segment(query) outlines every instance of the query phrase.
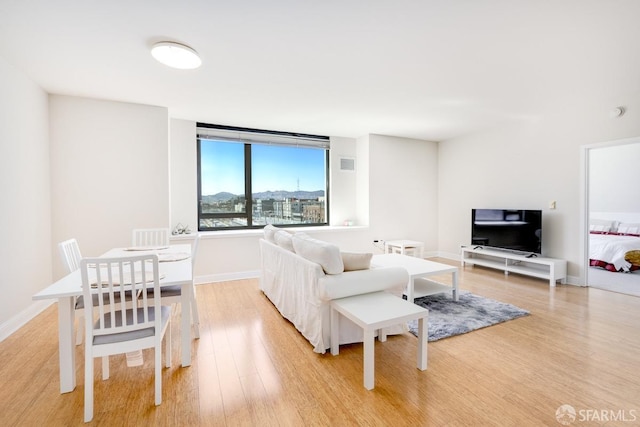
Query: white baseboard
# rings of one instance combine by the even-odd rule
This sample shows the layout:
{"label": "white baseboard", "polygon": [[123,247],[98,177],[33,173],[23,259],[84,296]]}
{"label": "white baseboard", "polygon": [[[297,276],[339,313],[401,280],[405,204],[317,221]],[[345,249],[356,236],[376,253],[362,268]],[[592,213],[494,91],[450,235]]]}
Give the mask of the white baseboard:
{"label": "white baseboard", "polygon": [[204,276],[199,276],[195,278],[195,285],[210,283],[228,281],[248,279],[253,278],[257,278],[261,275],[259,269],[254,271],[249,271],[208,275]]}
{"label": "white baseboard", "polygon": [[584,280],[581,280],[579,277],[571,276],[568,275],[566,281],[567,283],[565,284],[571,285],[585,287]]}
{"label": "white baseboard", "polygon": [[19,329],[51,305],[55,303],[55,300],[43,300],[34,302],[31,304],[24,310],[0,325],[0,342],[4,341],[8,337]]}
{"label": "white baseboard", "polygon": [[461,256],[458,252],[458,254],[446,252],[433,252],[433,257],[439,257],[447,259],[456,261],[460,261],[461,257]]}

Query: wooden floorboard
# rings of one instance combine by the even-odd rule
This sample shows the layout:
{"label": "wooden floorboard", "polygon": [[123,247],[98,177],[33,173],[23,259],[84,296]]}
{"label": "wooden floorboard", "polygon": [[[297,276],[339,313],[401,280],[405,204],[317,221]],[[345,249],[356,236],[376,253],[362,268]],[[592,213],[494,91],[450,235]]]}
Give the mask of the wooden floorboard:
{"label": "wooden floorboard", "polygon": [[[319,355],[258,289],[258,281],[253,279],[203,285],[196,287],[201,319],[200,339],[192,341],[193,366],[180,367],[180,307],[175,307],[172,328],[173,367],[163,370],[163,403],[154,407],[152,351],[144,351],[145,365],[128,369],[124,356],[111,357],[111,379],[102,382],[98,362],[95,374],[95,413],[92,425],[241,426],[323,426],[327,425],[406,426],[522,426],[557,425],[556,409],[566,403],[579,410],[626,416],[626,421],[576,420],[573,425],[640,425],[640,298],[601,290],[562,285],[550,290],[546,281],[469,266],[459,272],[461,289],[518,306],[531,312],[529,316],[429,344],[427,371],[415,369],[417,339],[409,334],[389,337],[386,343],[376,343],[376,385],[371,392],[362,387],[362,344],[342,345],[339,356]],[[0,423],[4,426],[62,426],[83,425],[84,360],[82,346],[76,347],[78,387],[71,393],[59,394],[58,373],[57,308],[55,304],[0,344]]]}

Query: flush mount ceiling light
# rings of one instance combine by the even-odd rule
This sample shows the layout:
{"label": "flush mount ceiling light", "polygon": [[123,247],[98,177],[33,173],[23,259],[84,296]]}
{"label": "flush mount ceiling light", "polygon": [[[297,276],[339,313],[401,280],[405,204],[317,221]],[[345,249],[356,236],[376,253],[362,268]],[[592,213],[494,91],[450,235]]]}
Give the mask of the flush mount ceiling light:
{"label": "flush mount ceiling light", "polygon": [[188,46],[179,43],[165,41],[154,44],[151,50],[152,56],[161,63],[170,67],[181,69],[194,69],[199,67],[202,62],[196,51]]}

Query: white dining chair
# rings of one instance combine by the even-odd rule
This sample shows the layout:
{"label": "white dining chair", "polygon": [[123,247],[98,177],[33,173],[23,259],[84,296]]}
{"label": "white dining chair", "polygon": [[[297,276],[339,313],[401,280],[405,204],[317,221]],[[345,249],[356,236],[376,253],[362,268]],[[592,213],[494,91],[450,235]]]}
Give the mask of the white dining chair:
{"label": "white dining chair", "polygon": [[[60,256],[67,274],[79,269],[82,256],[76,239],[68,239],[58,244]],[[76,336],[76,345],[81,345],[83,338],[84,312],[84,300],[83,296],[77,296],[75,303],[75,309],[76,317],[78,320]]]}
{"label": "white dining chair", "polygon": [[[196,297],[195,276],[195,262],[200,240],[200,235],[196,234],[195,238],[192,244],[191,257],[192,276],[191,291],[191,314],[187,313],[186,315],[191,315],[192,324],[194,328],[194,337],[198,340],[200,336],[199,331],[199,314]],[[184,286],[178,285],[171,286],[161,287],[161,298],[164,305],[170,304],[171,305],[181,303],[182,287]],[[153,293],[153,291],[149,289],[149,293]]]}
{"label": "white dining chair", "polygon": [[[96,301],[94,308],[96,319],[91,316],[85,316],[85,372],[84,421],[89,423],[93,419],[94,389],[94,358],[120,354],[150,348],[154,348],[155,386],[155,406],[162,403],[161,349],[163,338],[165,342],[165,367],[171,367],[171,353],[170,349],[171,335],[171,308],[161,304],[158,259],[155,253],[135,256],[108,258],[84,258],[80,264],[82,279],[83,294],[85,301]],[[141,297],[133,301],[132,308],[116,309],[114,304],[106,305],[104,301],[113,301],[118,297],[124,300],[126,292],[140,293]],[[103,380],[109,379],[109,365],[103,363]],[[154,296],[149,297],[147,292],[141,292],[152,286],[155,291]],[[98,295],[94,300],[93,295]]]}
{"label": "white dining chair", "polygon": [[132,245],[136,247],[153,246],[160,247],[169,245],[170,232],[169,228],[151,228],[147,229],[134,229],[132,233]]}
{"label": "white dining chair", "polygon": [[[67,274],[68,274],[79,269],[82,257],[79,245],[76,239],[72,238],[59,243],[58,245],[61,258]],[[81,295],[76,298],[75,305],[75,313],[78,320],[76,334],[76,345],[82,344],[84,333],[84,323],[85,309],[84,296]],[[119,305],[121,301],[118,297],[114,303]],[[131,302],[131,296],[127,294],[127,302]]]}

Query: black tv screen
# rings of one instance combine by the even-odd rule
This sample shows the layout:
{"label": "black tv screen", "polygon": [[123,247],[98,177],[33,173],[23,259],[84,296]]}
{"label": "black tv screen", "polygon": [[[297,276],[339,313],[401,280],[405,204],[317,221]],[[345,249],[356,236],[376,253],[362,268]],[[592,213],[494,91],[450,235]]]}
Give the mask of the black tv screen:
{"label": "black tv screen", "polygon": [[541,254],[542,220],[542,210],[490,209],[472,209],[472,224],[471,241],[472,245],[489,247],[522,252]]}

